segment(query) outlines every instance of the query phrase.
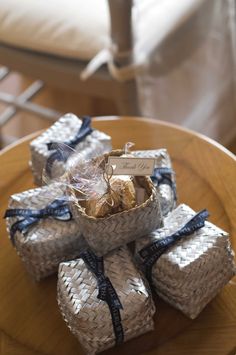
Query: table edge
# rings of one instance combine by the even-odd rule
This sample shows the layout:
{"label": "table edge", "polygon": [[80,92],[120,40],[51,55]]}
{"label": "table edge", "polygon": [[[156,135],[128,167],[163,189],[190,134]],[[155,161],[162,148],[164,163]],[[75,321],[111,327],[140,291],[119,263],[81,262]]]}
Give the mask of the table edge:
{"label": "table edge", "polygon": [[[221,151],[227,155],[231,158],[236,162],[236,155],[228,150],[228,149],[218,142],[211,138],[205,135],[187,128],[178,125],[170,122],[167,122],[149,117],[137,116],[93,116],[93,120],[97,122],[102,121],[117,121],[128,120],[132,121],[141,122],[147,121],[154,124],[170,128],[176,130],[181,131],[192,136],[204,141],[208,144],[213,146]],[[12,143],[7,146],[0,151],[0,158],[4,154],[18,145],[34,139],[40,134],[46,130],[39,130],[23,137]]]}

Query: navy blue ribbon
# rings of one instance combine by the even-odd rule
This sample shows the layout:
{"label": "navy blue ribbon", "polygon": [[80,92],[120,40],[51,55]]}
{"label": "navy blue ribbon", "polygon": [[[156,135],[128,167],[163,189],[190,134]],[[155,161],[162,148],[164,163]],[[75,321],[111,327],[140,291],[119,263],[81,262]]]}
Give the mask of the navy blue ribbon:
{"label": "navy blue ribbon", "polygon": [[14,237],[16,232],[18,231],[24,234],[28,231],[30,227],[37,223],[41,219],[52,217],[58,220],[64,221],[68,221],[72,219],[72,215],[67,201],[64,199],[56,199],[46,207],[38,210],[34,209],[7,209],[5,213],[4,218],[15,217],[24,217],[19,220],[12,225],[10,229],[10,235],[13,245],[15,244]]}
{"label": "navy blue ribbon", "polygon": [[47,160],[46,169],[47,174],[51,177],[51,171],[53,163],[57,160],[57,161],[66,162],[69,157],[72,153],[72,149],[74,149],[79,143],[83,141],[85,137],[93,132],[93,130],[91,127],[91,117],[87,116],[84,116],[83,119],[82,124],[79,129],[74,138],[68,141],[64,142],[63,143],[63,147],[62,151],[59,147],[61,143],[57,142],[51,142],[47,144],[48,150],[50,151],[54,151],[49,157]]}
{"label": "navy blue ribbon", "polygon": [[186,236],[190,235],[197,230],[203,227],[207,218],[209,215],[208,211],[205,209],[195,215],[181,228],[177,231],[171,235],[163,238],[152,243],[151,243],[139,251],[139,253],[143,260],[143,266],[147,277],[150,282],[152,282],[152,268],[154,264],[163,253],[167,251],[170,247],[180,240]]}
{"label": "navy blue ribbon", "polygon": [[172,189],[174,196],[175,202],[177,199],[176,185],[172,178],[172,176],[174,173],[175,172],[171,169],[167,167],[156,167],[154,170],[153,174],[151,177],[151,178],[153,182],[156,187],[160,186],[161,184],[165,184],[169,185]]}
{"label": "navy blue ribbon", "polygon": [[117,345],[123,342],[124,338],[124,333],[121,321],[120,309],[123,309],[122,305],[116,292],[109,278],[105,276],[104,271],[104,266],[103,257],[99,257],[94,254],[91,250],[86,250],[79,255],[83,260],[88,268],[92,271],[96,278],[98,287],[98,293],[97,298],[107,303],[110,311],[113,325],[114,335],[115,333],[116,345]]}

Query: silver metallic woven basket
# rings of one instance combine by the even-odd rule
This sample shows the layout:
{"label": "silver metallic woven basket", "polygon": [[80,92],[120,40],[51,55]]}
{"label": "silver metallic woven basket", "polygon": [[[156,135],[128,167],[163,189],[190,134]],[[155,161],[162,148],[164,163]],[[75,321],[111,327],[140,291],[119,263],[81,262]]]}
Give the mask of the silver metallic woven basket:
{"label": "silver metallic woven basket", "polygon": [[[176,188],[175,173],[171,173],[169,176],[169,185],[163,178],[163,183],[158,184],[157,188],[160,198],[160,203],[163,216],[167,215],[171,211],[176,207],[177,198],[176,193]],[[173,171],[170,157],[166,149],[158,149],[154,150],[147,150],[133,151],[130,153],[136,157],[151,158],[155,158],[155,168],[167,168]]]}
{"label": "silver metallic woven basket", "polygon": [[[58,302],[63,316],[69,328],[77,338],[88,354],[94,354],[114,346],[115,344],[115,337],[111,315],[109,308],[106,302],[97,298],[98,294],[98,286],[96,278],[82,259],[77,259],[72,261],[61,263],[59,267],[58,282]],[[104,259],[104,269],[105,274],[110,280],[116,292],[123,307],[120,311],[121,321],[124,334],[124,341],[131,339],[152,330],[154,326],[153,319],[155,308],[150,292],[145,281],[133,263],[132,258],[127,248],[123,247],[116,250],[108,254]]]}
{"label": "silver metallic woven basket", "polygon": [[[156,292],[159,296],[192,319],[196,318],[206,305],[215,297],[222,287],[226,285],[231,278],[235,275],[236,270],[234,260],[234,254],[231,248],[228,234],[211,223],[206,221],[205,226],[178,242],[164,253],[160,257],[153,266],[152,271],[152,281]],[[164,227],[137,241],[135,251],[137,261],[141,264],[142,260],[138,252],[147,245],[172,234],[182,227],[188,220],[194,216],[194,211],[186,205],[181,204],[164,219]]]}
{"label": "silver metallic woven basket", "polygon": [[[41,219],[35,224],[30,227],[27,233],[23,234],[19,231],[16,232],[14,237],[15,247],[27,270],[35,280],[39,280],[45,277],[57,272],[59,263],[65,260],[69,260],[77,257],[85,245],[85,242],[81,234],[79,226],[73,219],[69,221],[62,221],[49,217],[50,218]],[[52,185],[30,190],[17,194],[11,196],[9,203],[9,208],[14,209],[42,209],[54,200],[62,196],[63,191],[59,184],[52,184]],[[9,233],[12,225],[23,218],[19,217],[9,217],[7,220],[7,229]]]}
{"label": "silver metallic woven basket", "polygon": [[[47,160],[52,153],[48,148],[47,144],[53,142],[63,143],[74,138],[81,126],[82,122],[75,114],[67,114],[62,117],[48,129],[38,137],[30,143],[31,156],[31,160],[30,164],[35,181],[37,185],[41,186],[43,182],[42,179],[42,174],[46,164]],[[79,152],[84,159],[88,159],[102,154],[111,150],[111,137],[97,130],[93,130],[93,132],[85,137],[83,141],[76,146],[75,150]],[[51,177],[54,178],[61,176],[65,172],[66,168],[70,162],[70,158],[65,162],[55,160],[51,170]]]}
{"label": "silver metallic woven basket", "polygon": [[[83,235],[90,248],[99,256],[104,255],[112,250],[139,238],[162,226],[162,215],[157,192],[149,177],[137,177],[140,185],[148,192],[149,198],[143,203],[129,210],[122,211],[106,217],[98,218],[93,217],[86,214],[85,209],[78,204],[72,206],[73,214],[81,229]],[[113,155],[122,155],[123,151],[119,151],[117,150],[107,154],[104,156]]]}

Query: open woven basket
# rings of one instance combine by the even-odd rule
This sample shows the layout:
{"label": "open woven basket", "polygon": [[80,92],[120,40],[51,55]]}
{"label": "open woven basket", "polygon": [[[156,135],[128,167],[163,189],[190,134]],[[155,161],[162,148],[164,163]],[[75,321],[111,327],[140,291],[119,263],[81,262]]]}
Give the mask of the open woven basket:
{"label": "open woven basket", "polygon": [[[144,187],[148,194],[148,199],[143,203],[129,210],[127,210],[101,218],[97,218],[87,215],[84,208],[78,203],[72,205],[73,214],[76,221],[79,223],[81,231],[89,246],[97,255],[101,256],[114,249],[130,242],[145,235],[150,232],[162,226],[162,215],[158,195],[155,187],[149,177],[144,176],[136,178],[140,186]],[[108,156],[121,156],[125,152],[121,150],[116,150],[106,154],[105,154],[100,166],[103,167],[107,161]]]}

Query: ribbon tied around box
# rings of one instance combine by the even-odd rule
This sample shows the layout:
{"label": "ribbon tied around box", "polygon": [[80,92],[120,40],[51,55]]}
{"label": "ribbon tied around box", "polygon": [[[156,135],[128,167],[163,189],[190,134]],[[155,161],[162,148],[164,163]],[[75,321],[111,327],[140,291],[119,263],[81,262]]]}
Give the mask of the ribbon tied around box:
{"label": "ribbon tied around box", "polygon": [[46,172],[50,177],[51,175],[51,170],[54,162],[57,161],[66,162],[71,154],[73,153],[76,146],[86,138],[86,136],[87,136],[93,132],[93,130],[91,127],[91,117],[87,116],[84,116],[83,119],[82,124],[79,129],[74,138],[69,141],[63,142],[51,142],[47,144],[48,150],[50,151],[54,151],[49,157],[47,160],[46,167]]}
{"label": "ribbon tied around box", "polygon": [[7,209],[5,213],[4,218],[15,217],[23,217],[23,218],[14,223],[10,228],[10,234],[11,240],[14,246],[14,237],[16,232],[18,231],[24,234],[28,231],[30,227],[39,222],[40,219],[44,219],[50,217],[54,218],[61,221],[69,221],[73,218],[67,200],[63,199],[56,199],[51,203],[44,208],[39,210],[33,209]]}
{"label": "ribbon tied around box", "polygon": [[152,268],[155,263],[164,252],[165,252],[178,241],[185,237],[190,235],[199,229],[204,227],[206,219],[209,215],[208,211],[205,209],[199,212],[192,217],[185,225],[174,233],[161,239],[151,243],[139,251],[139,254],[143,260],[143,266],[148,279],[152,284]]}
{"label": "ribbon tied around box", "polygon": [[98,289],[98,293],[97,298],[107,303],[110,311],[116,341],[116,345],[122,343],[124,339],[124,333],[121,321],[120,309],[124,309],[117,294],[109,278],[105,276],[104,271],[104,264],[103,257],[99,257],[94,254],[91,250],[86,250],[80,254],[80,259],[81,257],[88,268],[89,268],[96,277]]}
{"label": "ribbon tied around box", "polygon": [[151,177],[152,180],[155,186],[157,187],[163,184],[166,184],[170,186],[173,192],[175,202],[177,199],[176,185],[175,183],[172,179],[172,174],[173,176],[174,172],[171,168],[165,167],[157,167],[155,168],[154,169],[153,174]]}

